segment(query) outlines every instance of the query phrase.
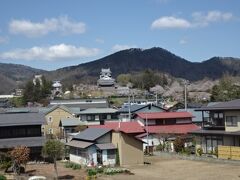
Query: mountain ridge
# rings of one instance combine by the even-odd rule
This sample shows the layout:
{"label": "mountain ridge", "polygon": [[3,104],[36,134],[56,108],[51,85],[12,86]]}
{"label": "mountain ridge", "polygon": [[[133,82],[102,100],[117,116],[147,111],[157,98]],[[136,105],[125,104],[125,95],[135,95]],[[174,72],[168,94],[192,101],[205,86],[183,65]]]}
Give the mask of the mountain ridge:
{"label": "mountain ridge", "polygon": [[201,62],[192,62],[174,54],[167,50],[159,47],[154,47],[149,49],[132,48],[130,49],[119,51],[99,59],[73,66],[69,66],[51,71],[47,71],[22,65],[0,63],[0,74],[4,80],[0,81],[0,83],[8,82],[10,88],[4,88],[4,92],[0,87],[0,93],[8,92],[18,85],[17,82],[13,87],[13,81],[23,83],[32,78],[36,74],[43,74],[51,80],[61,80],[64,84],[69,85],[79,83],[95,83],[98,78],[101,68],[110,68],[115,79],[120,74],[141,72],[147,69],[163,73],[169,74],[174,77],[186,79],[190,81],[197,81],[206,78],[213,79],[219,79],[226,73],[235,76],[240,76],[240,58],[228,57],[218,57],[216,56]]}

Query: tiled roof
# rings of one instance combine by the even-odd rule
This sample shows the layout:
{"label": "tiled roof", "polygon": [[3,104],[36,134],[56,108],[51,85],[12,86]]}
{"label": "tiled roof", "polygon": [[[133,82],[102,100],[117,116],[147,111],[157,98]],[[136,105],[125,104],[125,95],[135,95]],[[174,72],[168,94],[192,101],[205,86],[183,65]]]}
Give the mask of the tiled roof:
{"label": "tiled roof", "polygon": [[100,128],[104,128],[111,129],[115,131],[120,131],[126,133],[143,133],[145,132],[142,126],[137,122],[107,122],[103,125],[92,125],[88,127],[93,128],[91,127]]}
{"label": "tiled roof", "polygon": [[71,140],[70,142],[65,145],[67,145],[72,147],[76,147],[84,149],[94,144],[94,143],[83,141],[75,140]]}
{"label": "tiled roof", "polygon": [[143,119],[168,119],[183,118],[191,118],[194,116],[191,113],[187,112],[150,112],[148,113],[137,113],[137,117],[138,116]]}
{"label": "tiled roof", "polygon": [[[191,113],[194,117],[192,118],[192,122],[202,122],[202,113],[198,111],[194,111],[196,110],[193,108],[189,108],[188,107],[187,112]],[[177,112],[184,112],[187,110],[183,109],[178,109]]]}
{"label": "tiled roof", "polygon": [[109,149],[116,149],[116,146],[114,144],[110,143],[105,143],[103,144],[95,144],[98,148],[102,150]]}
{"label": "tiled roof", "polygon": [[81,121],[77,118],[62,118],[60,121],[60,125],[63,127],[71,126],[86,125],[86,123],[82,121]]}
{"label": "tiled roof", "polygon": [[22,138],[12,138],[0,139],[0,148],[10,148],[23,145],[21,146],[34,147],[40,147],[44,145],[42,144],[44,144],[46,140],[45,137],[26,137]]}
{"label": "tiled roof", "polygon": [[74,135],[73,139],[81,140],[92,141],[98,140],[97,139],[111,131],[111,129],[94,128],[93,128],[88,128],[86,129],[75,136]]}
{"label": "tiled roof", "polygon": [[57,109],[58,108],[59,108],[71,114],[73,114],[69,108],[63,105],[55,105],[51,107],[50,106],[49,110],[44,113],[47,114],[48,114],[53,111]]}
{"label": "tiled roof", "polygon": [[20,112],[18,113],[9,112],[5,113],[0,113],[0,126],[10,126],[27,125],[41,125],[46,124],[45,117],[43,113],[33,112]]}
{"label": "tiled roof", "polygon": [[173,134],[187,134],[189,132],[201,129],[196,125],[194,124],[181,124],[177,125],[177,124],[175,125],[160,125],[152,126],[148,126],[146,127],[145,125],[145,130],[149,132],[150,133],[164,133],[168,134],[166,133]]}
{"label": "tiled roof", "polygon": [[[146,107],[151,107],[151,106],[164,110],[162,111],[166,111],[165,109],[159,106],[155,105],[148,104],[146,105],[142,105],[134,104],[130,106],[130,112],[133,113],[137,111]],[[126,106],[125,106],[118,110],[118,112],[123,113],[127,113],[129,112],[129,108],[127,104]]]}
{"label": "tiled roof", "polygon": [[96,114],[111,113],[115,113],[118,111],[116,109],[110,108],[89,108],[85,110],[79,112],[78,114]]}
{"label": "tiled roof", "polygon": [[197,111],[212,110],[240,110],[240,99],[235,99],[235,100],[224,102],[218,103],[210,106],[197,109],[196,109]]}

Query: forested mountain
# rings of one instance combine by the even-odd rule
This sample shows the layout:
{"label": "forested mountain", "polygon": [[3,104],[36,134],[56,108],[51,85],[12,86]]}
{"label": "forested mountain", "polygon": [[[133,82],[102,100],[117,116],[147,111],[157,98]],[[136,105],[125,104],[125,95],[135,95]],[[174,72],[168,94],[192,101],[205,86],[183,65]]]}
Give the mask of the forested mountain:
{"label": "forested mountain", "polygon": [[60,80],[65,84],[71,85],[73,83],[95,83],[98,78],[101,68],[111,68],[113,77],[117,77],[119,74],[136,73],[149,69],[158,72],[170,74],[172,76],[187,79],[191,81],[195,81],[203,79],[206,77],[210,79],[217,79],[221,78],[223,74],[227,73],[234,76],[240,76],[240,59],[228,57],[227,58],[219,57],[214,57],[208,60],[201,62],[192,62],[175,55],[164,49],[155,47],[143,50],[136,48],[120,51],[100,59],[86,63],[80,64],[79,65],[66,67],[49,72],[42,70],[32,68],[27,66],[11,64],[6,64],[0,63],[0,83],[6,85],[0,88],[0,93],[8,92],[16,86],[16,82],[24,82],[28,79],[32,78],[34,74],[45,74],[48,79],[53,80]]}

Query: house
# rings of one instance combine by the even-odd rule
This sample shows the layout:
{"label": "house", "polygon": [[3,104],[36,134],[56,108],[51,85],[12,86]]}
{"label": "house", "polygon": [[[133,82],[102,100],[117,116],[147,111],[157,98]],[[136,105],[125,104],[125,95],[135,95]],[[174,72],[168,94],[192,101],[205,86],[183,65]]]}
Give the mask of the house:
{"label": "house", "polygon": [[140,138],[146,143],[144,146],[144,150],[147,147],[152,149],[160,144],[162,144],[166,141],[169,146],[169,150],[173,152],[173,141],[175,140],[176,136],[180,136],[185,135],[189,132],[194,130],[198,130],[199,128],[198,126],[192,123],[192,119],[193,115],[191,113],[187,112],[153,112],[151,113],[139,113],[135,114],[134,118],[136,122],[138,122],[145,128],[146,132],[138,136],[138,138]]}
{"label": "house", "polygon": [[[49,110],[45,112],[45,115],[47,123],[44,127],[44,131],[45,135],[53,135],[59,137],[59,135],[61,134],[60,130],[61,130],[60,126],[59,128],[60,120],[66,118],[70,118],[68,119],[75,117],[76,110],[75,109],[73,110],[63,105],[54,105],[54,106],[49,109]],[[80,113],[80,108],[79,111]]]}
{"label": "house", "polygon": [[17,108],[13,108],[15,109],[8,109],[1,113],[0,114],[0,151],[7,151],[17,146],[26,146],[30,148],[30,158],[33,159],[39,158],[41,154],[41,150],[43,145],[45,142],[45,137],[43,136],[42,127],[46,122],[45,119],[44,114],[40,113],[37,111],[28,110],[24,109],[24,110]]}
{"label": "house", "polygon": [[114,121],[118,120],[118,116],[117,112],[118,110],[111,108],[90,108],[79,112],[77,115],[80,119],[82,121],[87,123],[88,124],[104,124],[106,120],[107,121]]}
{"label": "house", "polygon": [[214,104],[209,106],[196,109],[196,111],[200,111],[202,114],[202,120],[203,122],[201,130],[195,131],[190,132],[190,134],[195,135],[197,140],[197,144],[196,148],[202,148],[204,153],[211,153],[215,151],[217,147],[222,146],[220,145],[227,146],[233,146],[240,147],[240,99],[224,102]]}
{"label": "house", "polygon": [[90,108],[107,108],[109,107],[109,103],[108,103],[107,99],[104,99],[97,98],[93,99],[73,99],[69,100],[69,99],[58,100],[54,100],[50,101],[50,106],[59,105],[63,105],[69,108],[70,107],[74,107],[78,108],[82,110]]}
{"label": "house", "polygon": [[64,139],[72,138],[71,137],[74,133],[78,133],[78,130],[77,130],[79,126],[83,126],[87,127],[85,122],[80,121],[80,119],[78,118],[61,118],[59,125],[59,126],[61,129],[61,137]]}
{"label": "house", "polygon": [[120,164],[122,166],[126,165],[143,164],[144,160],[143,145],[144,142],[140,139],[136,137],[136,136],[145,132],[144,128],[137,122],[108,122],[103,125],[94,125],[89,128],[93,127],[97,128],[110,129],[112,130],[112,143],[117,147],[119,156]]}
{"label": "house", "polygon": [[177,112],[184,112],[186,111],[192,114],[193,115],[192,120],[193,124],[195,124],[200,127],[202,126],[202,113],[199,111],[195,111],[196,108],[189,108],[185,109],[178,109]]}
{"label": "house", "polygon": [[129,113],[130,115],[130,119],[132,119],[134,115],[135,114],[141,112],[165,112],[166,110],[161,107],[154,105],[150,104],[144,105],[132,104],[134,105],[130,105],[130,108],[128,105],[124,105],[121,109],[118,110],[120,120],[124,122],[126,121],[130,121],[129,118]]}
{"label": "house", "polygon": [[116,151],[117,147],[111,142],[112,140],[112,130],[110,129],[96,128],[88,128],[75,136],[74,136],[72,140],[68,143],[67,144],[70,148],[70,152],[69,157],[72,162],[85,165],[115,165],[116,161]]}

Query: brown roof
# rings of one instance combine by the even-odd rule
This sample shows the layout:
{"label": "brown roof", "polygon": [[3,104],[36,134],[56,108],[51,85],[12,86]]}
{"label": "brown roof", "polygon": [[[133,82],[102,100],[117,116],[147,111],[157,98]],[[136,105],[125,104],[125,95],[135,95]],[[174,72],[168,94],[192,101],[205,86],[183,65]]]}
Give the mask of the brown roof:
{"label": "brown roof", "polygon": [[74,140],[73,140],[68,143],[67,144],[68,146],[81,148],[84,149],[94,144],[94,143],[82,141]]}

